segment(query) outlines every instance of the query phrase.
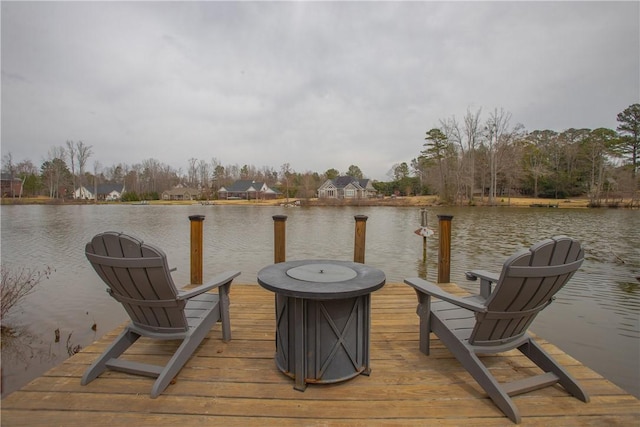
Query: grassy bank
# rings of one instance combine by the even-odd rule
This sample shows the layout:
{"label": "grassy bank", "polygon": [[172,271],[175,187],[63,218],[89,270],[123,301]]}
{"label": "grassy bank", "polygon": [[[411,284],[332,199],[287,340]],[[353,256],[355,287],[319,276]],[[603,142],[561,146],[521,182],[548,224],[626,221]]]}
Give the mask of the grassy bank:
{"label": "grassy bank", "polygon": [[[294,204],[298,201],[301,205],[310,206],[338,206],[343,205],[366,206],[410,206],[417,207],[442,205],[437,196],[413,196],[411,197],[387,197],[379,199],[357,200],[324,200],[315,198],[311,199],[296,199],[256,200],[223,200],[201,201],[176,201],[154,200],[144,203],[150,205],[195,205],[199,204],[267,206],[275,206],[283,204]],[[589,200],[585,198],[561,199],[519,198],[498,198],[493,206],[518,207],[543,207],[566,208],[587,208]],[[1,202],[5,205],[28,204],[66,205],[75,204],[96,204],[92,201],[82,201],[53,199],[46,197],[37,197],[33,198],[2,198]],[[489,206],[488,200],[475,200],[472,206]],[[140,202],[98,202],[98,204],[140,204]]]}

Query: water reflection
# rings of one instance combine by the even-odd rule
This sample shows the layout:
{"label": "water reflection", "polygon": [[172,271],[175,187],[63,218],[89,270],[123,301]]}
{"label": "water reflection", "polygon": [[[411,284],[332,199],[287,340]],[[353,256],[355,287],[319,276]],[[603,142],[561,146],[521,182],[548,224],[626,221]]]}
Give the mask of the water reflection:
{"label": "water reflection", "polygon": [[417,259],[416,262],[415,269],[417,273],[417,277],[427,280],[427,272],[428,271],[427,267],[428,263],[427,264],[426,259]]}
{"label": "water reflection", "polygon": [[[204,277],[229,268],[243,271],[236,283],[255,283],[258,269],[273,262],[273,215],[286,214],[286,259],[322,258],[353,259],[354,215],[368,215],[365,262],[382,269],[391,283],[402,282],[405,277],[416,276],[437,281],[438,236],[427,238],[427,262],[422,261],[422,238],[413,233],[421,221],[419,208],[361,207],[333,208],[301,208],[226,206],[94,206],[2,206],[2,262],[15,267],[32,267],[33,259],[56,270],[56,274],[26,300],[19,320],[38,331],[26,338],[26,348],[13,344],[31,365],[27,370],[22,362],[11,359],[3,344],[3,395],[39,375],[66,356],[68,334],[72,333],[72,346],[86,346],[127,319],[122,306],[112,300],[84,257],[84,245],[97,232],[110,230],[130,233],[163,248],[172,267],[179,268],[174,274],[175,283],[187,283],[189,279],[189,215],[204,214]],[[438,214],[452,215],[452,239],[451,280],[472,292],[477,292],[477,283],[465,280],[464,272],[471,269],[500,270],[503,261],[515,251],[554,234],[567,234],[582,240],[586,250],[586,260],[581,269],[559,294],[557,299],[533,325],[534,331],[640,398],[640,289],[640,244],[640,215],[637,211],[494,208],[428,208],[428,227],[438,231]],[[61,329],[60,343],[52,342],[54,329]],[[8,378],[20,376],[23,382],[12,387]]]}
{"label": "water reflection", "polygon": [[[34,368],[39,371],[38,375],[59,364],[82,349],[82,345],[75,339],[73,329],[63,329],[47,330],[48,324],[41,328],[36,325],[27,326],[23,325],[3,327],[1,335],[2,371],[0,383],[3,397],[7,394],[25,385],[27,379],[34,378],[33,372]],[[94,334],[89,343],[99,338]],[[34,332],[35,328],[39,332]]]}
{"label": "water reflection", "polygon": [[3,368],[2,371],[1,382],[3,395],[6,390],[13,390],[18,387],[24,385],[24,376],[33,364],[44,365],[53,364],[56,359],[56,355],[53,352],[50,341],[37,334],[32,333],[28,327],[22,326],[3,328],[1,336],[2,364]]}
{"label": "water reflection", "polygon": [[48,351],[43,351],[42,346],[49,341],[44,339],[38,334],[33,334],[28,327],[22,326],[3,328],[1,337],[2,341],[1,345],[3,362],[13,365],[23,365],[26,370],[31,359],[36,359],[40,361],[49,361],[56,357],[49,346]]}

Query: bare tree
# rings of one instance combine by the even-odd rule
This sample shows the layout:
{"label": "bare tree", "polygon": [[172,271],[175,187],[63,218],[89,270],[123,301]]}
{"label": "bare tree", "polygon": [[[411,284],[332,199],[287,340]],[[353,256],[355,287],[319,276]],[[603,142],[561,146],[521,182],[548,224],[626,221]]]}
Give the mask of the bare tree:
{"label": "bare tree", "polygon": [[197,180],[198,178],[198,160],[195,158],[190,158],[188,161],[188,186],[190,187],[197,188],[198,186]]}
{"label": "bare tree", "polygon": [[498,174],[497,151],[501,142],[505,143],[504,139],[509,136],[509,123],[512,115],[501,108],[499,112],[497,108],[491,114],[486,123],[485,129],[487,136],[489,161],[490,177],[489,203],[494,205],[497,192],[497,178]]}
{"label": "bare tree", "polygon": [[179,184],[181,180],[181,169],[176,170],[167,164],[159,164],[158,185],[155,191],[161,192],[165,189],[173,188]]}
{"label": "bare tree", "polygon": [[152,192],[156,192],[157,188],[157,181],[159,177],[160,169],[160,164],[157,160],[153,159],[147,159],[142,161],[142,173],[140,177],[142,186],[142,191],[148,193]]}
{"label": "bare tree", "polygon": [[6,317],[11,311],[16,306],[27,296],[36,290],[36,286],[40,283],[42,279],[48,279],[54,270],[47,266],[44,270],[20,269],[13,269],[3,264],[0,268],[0,318],[1,328],[3,332],[9,327],[5,322]]}
{"label": "bare tree", "polygon": [[16,173],[16,167],[13,161],[13,157],[11,151],[3,157],[2,162],[3,163],[2,168],[4,170],[10,175],[11,184],[10,186],[11,198],[15,197],[15,192],[13,183]]}
{"label": "bare tree", "polygon": [[66,141],[67,152],[69,159],[71,167],[72,181],[73,194],[73,198],[75,198],[76,192],[76,181],[75,162],[76,150],[74,142],[71,139]]}
{"label": "bare tree", "polygon": [[464,188],[465,173],[463,167],[465,163],[458,158],[459,154],[462,160],[466,157],[466,151],[461,132],[460,127],[455,117],[444,120],[440,120],[441,130],[445,136],[448,143],[447,148],[445,161],[447,177],[447,195],[445,200],[451,200],[459,204],[463,196],[466,192]]}
{"label": "bare tree", "polygon": [[94,200],[96,204],[98,201],[98,175],[100,168],[101,170],[101,165],[99,161],[96,160],[93,165],[94,167],[94,174],[93,178],[94,190]]}
{"label": "bare tree", "polygon": [[474,113],[468,108],[462,124],[457,121],[455,116],[449,119],[440,120],[441,128],[449,141],[457,146],[461,156],[456,174],[457,180],[458,193],[457,198],[465,198],[471,202],[475,193],[475,158],[477,149],[482,133],[480,122],[481,108]]}
{"label": "bare tree", "polygon": [[211,174],[209,165],[205,160],[201,160],[199,163],[199,167],[198,168],[200,175],[200,182],[202,187],[209,188],[210,186]]}
{"label": "bare tree", "polygon": [[468,108],[464,120],[464,136],[466,140],[467,152],[466,164],[468,172],[469,191],[467,196],[470,201],[473,201],[475,190],[475,155],[481,134],[480,117],[481,109],[479,109],[473,114]]}
{"label": "bare tree", "polygon": [[38,171],[36,167],[32,162],[31,160],[24,160],[20,162],[15,166],[16,172],[19,176],[22,175],[34,175],[38,173]]}
{"label": "bare tree", "polygon": [[210,184],[210,177],[209,164],[204,160],[200,160],[198,166],[200,186],[205,193],[207,199],[209,199],[210,189],[211,189]]}
{"label": "bare tree", "polygon": [[83,180],[85,169],[86,163],[87,165],[88,160],[92,153],[92,145],[86,145],[81,141],[76,142],[76,154],[78,163],[80,179],[79,186],[83,186]]}
{"label": "bare tree", "polygon": [[525,134],[522,125],[518,124],[512,128],[506,128],[504,133],[501,134],[498,145],[496,148],[496,154],[497,176],[496,187],[501,189],[500,194],[504,195],[506,189],[508,199],[511,197],[512,188],[516,181],[520,179],[521,175],[521,169],[518,164],[519,160],[522,156],[522,145],[520,142]]}
{"label": "bare tree", "polygon": [[225,167],[226,177],[229,181],[234,181],[240,179],[241,176],[240,171],[240,167],[236,164],[232,165],[228,165]]}

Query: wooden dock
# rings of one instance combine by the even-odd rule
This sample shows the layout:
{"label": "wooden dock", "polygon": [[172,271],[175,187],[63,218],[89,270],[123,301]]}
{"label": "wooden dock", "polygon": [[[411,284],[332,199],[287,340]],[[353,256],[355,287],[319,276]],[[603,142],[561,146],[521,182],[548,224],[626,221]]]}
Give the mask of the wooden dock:
{"label": "wooden dock", "polygon": [[[222,343],[219,323],[212,331],[166,391],[157,399],[148,398],[153,379],[108,371],[87,386],[80,386],[80,377],[91,361],[98,356],[120,330],[115,330],[58,366],[1,401],[1,426],[181,426],[419,426],[443,425],[448,426],[508,426],[513,425],[494,405],[470,376],[436,338],[432,343],[432,356],[426,356],[418,351],[418,322],[415,293],[404,284],[389,284],[372,295],[371,375],[358,377],[342,383],[323,385],[309,385],[304,393],[293,389],[293,381],[278,370],[274,362],[274,296],[257,285],[233,285],[231,289],[231,313],[233,341]],[[592,402],[584,403],[572,397],[558,385],[513,398],[523,417],[522,425],[530,426],[638,426],[640,422],[640,401],[549,343],[539,339],[543,346],[586,388]],[[534,369],[532,363],[515,351],[508,356],[489,356],[489,366],[499,380],[526,375]],[[173,342],[157,343],[142,339],[129,350],[131,360],[167,360],[175,346]],[[455,285],[445,285],[448,291],[462,293]]]}

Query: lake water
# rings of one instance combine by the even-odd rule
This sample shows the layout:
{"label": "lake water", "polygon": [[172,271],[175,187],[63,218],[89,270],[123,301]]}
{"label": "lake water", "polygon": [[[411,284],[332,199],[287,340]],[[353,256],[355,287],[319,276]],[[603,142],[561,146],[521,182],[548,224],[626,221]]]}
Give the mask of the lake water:
{"label": "lake water", "polygon": [[[273,262],[273,215],[286,214],[286,259],[325,258],[349,260],[353,259],[355,215],[366,215],[366,263],[381,269],[386,273],[388,283],[401,282],[405,277],[420,276],[437,281],[437,235],[428,239],[427,262],[422,259],[422,238],[413,233],[420,225],[420,208],[372,207],[327,207],[297,208],[246,206],[71,205],[67,206],[1,206],[1,263],[10,268],[55,269],[50,278],[43,281],[7,319],[15,329],[15,337],[2,337],[2,396],[10,393],[64,360],[74,348],[84,347],[124,322],[128,318],[121,306],[106,294],[105,287],[84,257],[84,245],[98,232],[110,230],[131,233],[164,249],[172,267],[177,267],[174,277],[177,284],[189,282],[190,215],[204,214],[204,278],[230,268],[243,273],[234,283],[255,283],[258,270]],[[471,291],[476,291],[478,283],[465,281],[464,271],[482,269],[499,272],[503,261],[516,250],[556,234],[566,234],[581,240],[586,249],[586,260],[579,271],[548,308],[534,322],[532,330],[634,395],[640,397],[640,277],[640,211],[603,209],[476,208],[428,208],[428,226],[438,231],[438,214],[453,215],[451,281]],[[55,340],[55,330],[60,330],[60,341]]]}

